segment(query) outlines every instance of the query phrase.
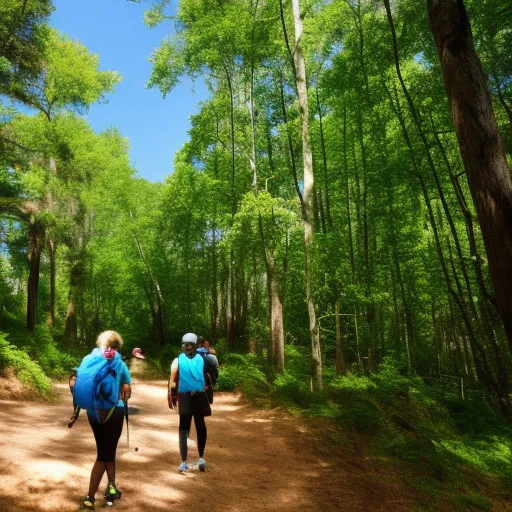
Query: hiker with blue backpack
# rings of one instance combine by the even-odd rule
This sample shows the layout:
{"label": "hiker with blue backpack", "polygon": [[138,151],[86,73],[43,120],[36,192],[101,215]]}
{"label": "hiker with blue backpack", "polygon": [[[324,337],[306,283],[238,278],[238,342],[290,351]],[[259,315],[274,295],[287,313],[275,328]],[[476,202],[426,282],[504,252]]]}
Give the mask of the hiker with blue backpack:
{"label": "hiker with blue backpack", "polygon": [[122,493],[116,486],[115,482],[116,474],[116,450],[122,432],[125,415],[127,420],[128,407],[127,402],[131,395],[131,378],[127,367],[118,351],[123,346],[123,341],[120,335],[114,331],[105,331],[98,336],[96,349],[83,359],[77,371],[76,381],[73,388],[74,402],[78,408],[86,409],[89,422],[95,438],[97,449],[97,457],[91,472],[88,495],[83,499],[80,510],[95,510],[94,504],[95,496],[104,474],[107,473],[108,482],[104,497],[108,505],[121,498]]}
{"label": "hiker with blue backpack", "polygon": [[193,417],[196,429],[198,453],[199,457],[197,465],[200,471],[206,471],[206,462],[204,458],[204,454],[207,438],[207,430],[204,418],[211,415],[211,404],[213,400],[213,389],[216,379],[215,369],[204,355],[197,351],[197,336],[193,333],[186,333],[182,339],[182,347],[183,353],[172,362],[168,390],[168,404],[171,409],[179,408],[179,447],[182,461],[178,470],[183,473],[189,469],[188,460],[188,439]]}

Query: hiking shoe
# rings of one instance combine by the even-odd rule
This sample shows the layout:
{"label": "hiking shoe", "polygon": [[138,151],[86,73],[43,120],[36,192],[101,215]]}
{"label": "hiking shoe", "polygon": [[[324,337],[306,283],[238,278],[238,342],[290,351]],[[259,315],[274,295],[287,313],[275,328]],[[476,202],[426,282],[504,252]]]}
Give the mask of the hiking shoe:
{"label": "hiking shoe", "polygon": [[198,461],[197,466],[198,464],[199,471],[204,472],[206,469],[206,460],[205,462],[204,458],[199,458]]}
{"label": "hiking shoe", "polygon": [[87,495],[83,500],[80,507],[80,511],[95,510],[94,504],[94,500],[91,500]]}
{"label": "hiking shoe", "polygon": [[104,496],[108,506],[112,505],[115,500],[117,500],[121,499],[122,493],[119,489],[117,489],[114,483],[110,482],[109,482]]}
{"label": "hiking shoe", "polygon": [[186,472],[188,469],[188,465],[186,461],[185,461],[180,464],[179,469],[180,472]]}

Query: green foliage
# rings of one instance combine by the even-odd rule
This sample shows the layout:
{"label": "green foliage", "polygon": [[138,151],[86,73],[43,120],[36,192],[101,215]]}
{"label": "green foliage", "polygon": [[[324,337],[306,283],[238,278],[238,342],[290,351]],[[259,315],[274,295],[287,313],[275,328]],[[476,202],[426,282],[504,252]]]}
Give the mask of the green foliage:
{"label": "green foliage", "polygon": [[480,510],[487,511],[492,510],[492,502],[488,499],[474,492],[469,492],[466,494],[462,494],[455,497],[455,503],[459,506],[461,510]]}
{"label": "green foliage", "polygon": [[19,380],[24,384],[36,390],[44,396],[47,397],[51,396],[51,383],[39,364],[31,359],[29,355],[24,351],[10,344],[7,340],[7,334],[0,332],[0,368],[4,369],[11,366]]}
{"label": "green foliage", "polygon": [[13,92],[19,99],[43,112],[49,118],[59,109],[66,107],[75,109],[86,108],[103,97],[106,92],[113,92],[114,86],[122,79],[117,72],[109,71],[99,71],[99,56],[90,53],[86,47],[78,42],[72,41],[65,36],[61,36],[56,30],[50,30],[44,57],[45,67],[44,74],[24,84],[14,84]]}
{"label": "green foliage", "polygon": [[476,468],[482,473],[492,475],[502,475],[508,478],[512,477],[512,431],[505,434],[498,434],[482,436],[481,438],[474,438],[466,437],[459,439],[443,440],[441,444],[448,452],[454,455],[463,462]]}
{"label": "green foliage", "polygon": [[220,369],[217,384],[217,389],[221,391],[242,391],[245,396],[254,400],[265,398],[265,394],[269,393],[270,387],[265,376],[259,367],[256,359],[254,355],[231,354],[224,359],[224,364]]}
{"label": "green foliage", "polygon": [[34,362],[39,365],[47,376],[57,379],[61,379],[69,376],[73,368],[79,365],[80,359],[78,355],[71,355],[68,350],[64,350],[53,337],[49,328],[44,325],[37,325],[34,331],[30,332],[22,330],[14,330],[10,336],[12,343],[29,355]]}
{"label": "green foliage", "polygon": [[179,45],[179,41],[175,39],[170,39],[163,41],[159,49],[154,51],[150,59],[153,66],[151,77],[147,84],[148,88],[156,86],[160,89],[163,99],[179,82],[180,78],[184,73],[185,65]]}
{"label": "green foliage", "polygon": [[285,371],[283,374],[278,374],[273,383],[278,394],[283,398],[290,401],[294,404],[306,409],[311,406],[314,395],[310,390],[308,384],[302,380],[297,378],[293,375]]}
{"label": "green foliage", "polygon": [[41,57],[47,43],[48,31],[47,21],[53,9],[52,0],[39,0],[28,2],[21,0],[3,0],[0,4],[0,46],[0,91],[6,93],[4,87],[12,85],[13,81],[20,80],[41,70]]}
{"label": "green foliage", "polygon": [[31,357],[36,360],[47,375],[53,378],[59,379],[69,376],[73,368],[79,365],[80,361],[79,357],[70,355],[67,351],[62,349],[54,339],[48,327],[40,325],[38,325],[34,331],[27,339],[26,348]]}

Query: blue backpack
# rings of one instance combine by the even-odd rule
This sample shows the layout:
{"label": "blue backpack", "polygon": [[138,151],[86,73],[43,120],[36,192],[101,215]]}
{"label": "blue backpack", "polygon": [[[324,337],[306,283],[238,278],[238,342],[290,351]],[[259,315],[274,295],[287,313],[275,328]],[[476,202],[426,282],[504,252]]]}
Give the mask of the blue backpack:
{"label": "blue backpack", "polygon": [[121,358],[118,353],[113,359],[108,359],[94,352],[83,359],[77,371],[77,376],[76,383],[73,389],[74,403],[79,407],[83,409],[87,409],[92,415],[95,421],[100,422],[99,411],[110,409],[110,412],[102,422],[106,422],[109,418],[117,405],[119,397],[119,388],[117,376],[121,362]]}

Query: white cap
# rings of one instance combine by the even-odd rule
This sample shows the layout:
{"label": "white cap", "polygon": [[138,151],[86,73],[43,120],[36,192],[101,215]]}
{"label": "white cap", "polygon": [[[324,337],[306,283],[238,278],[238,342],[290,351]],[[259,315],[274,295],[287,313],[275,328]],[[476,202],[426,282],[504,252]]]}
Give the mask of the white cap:
{"label": "white cap", "polygon": [[196,344],[197,340],[197,338],[196,334],[192,333],[187,333],[183,336],[182,340],[182,344],[187,343],[191,343]]}

